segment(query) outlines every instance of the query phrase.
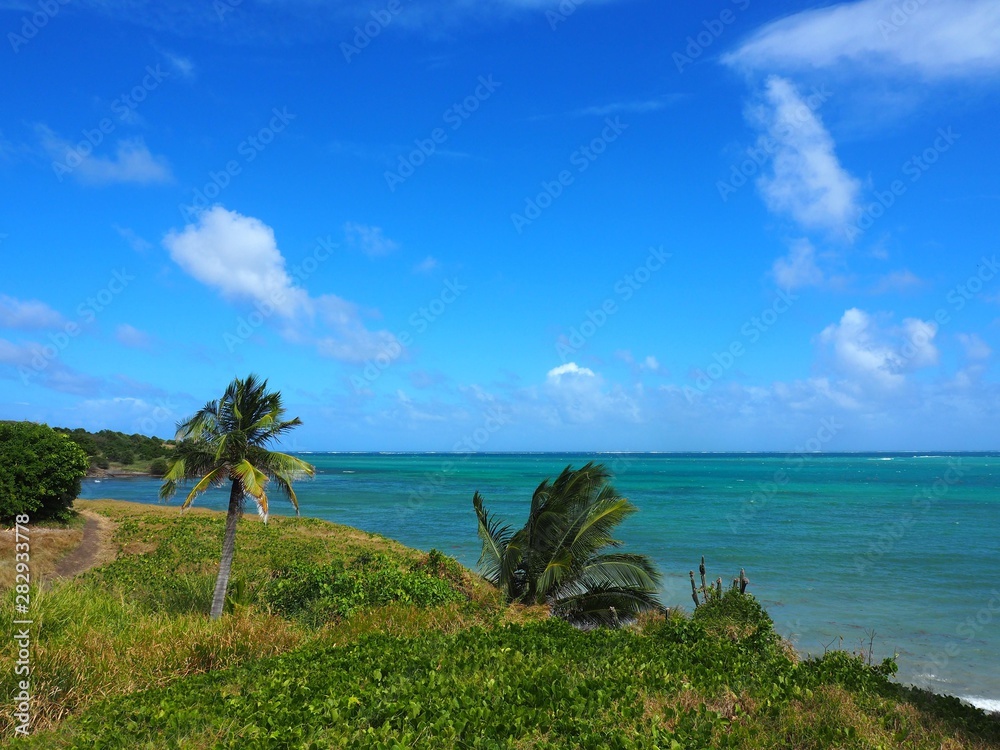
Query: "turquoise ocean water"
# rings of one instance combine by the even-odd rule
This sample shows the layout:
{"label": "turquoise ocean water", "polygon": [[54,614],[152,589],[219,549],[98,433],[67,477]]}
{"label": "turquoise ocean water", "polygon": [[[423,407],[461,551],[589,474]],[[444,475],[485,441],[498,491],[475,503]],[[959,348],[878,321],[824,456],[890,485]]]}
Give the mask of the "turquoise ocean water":
{"label": "turquoise ocean water", "polygon": [[[664,603],[691,608],[689,573],[705,554],[710,577],[729,581],[743,567],[751,581],[749,590],[766,605],[779,630],[803,653],[821,653],[827,647],[859,648],[873,633],[876,657],[898,653],[899,681],[962,697],[991,710],[1000,710],[1000,454],[869,454],[788,456],[773,454],[394,454],[310,453],[302,456],[317,466],[317,477],[298,486],[302,514],[374,531],[421,549],[438,548],[473,568],[480,553],[471,501],[474,489],[486,496],[488,508],[521,525],[533,487],[566,466],[601,460],[615,471],[615,486],[641,509],[620,530],[628,549],[650,555],[664,573]],[[158,481],[151,479],[86,480],[81,497],[156,502]],[[212,491],[197,502],[203,507],[225,509],[229,491]],[[287,513],[291,507],[274,502],[272,512]]]}

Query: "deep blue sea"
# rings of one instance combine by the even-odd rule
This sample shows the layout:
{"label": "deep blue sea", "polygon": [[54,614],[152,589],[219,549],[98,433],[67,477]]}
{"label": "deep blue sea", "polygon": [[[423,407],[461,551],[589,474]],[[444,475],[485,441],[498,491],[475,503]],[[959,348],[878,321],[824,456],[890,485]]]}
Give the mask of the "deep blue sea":
{"label": "deep blue sea", "polygon": [[[816,654],[831,646],[856,650],[873,636],[876,657],[898,653],[899,681],[958,696],[993,710],[1000,710],[1000,454],[814,454],[803,456],[766,454],[394,454],[300,453],[317,467],[316,479],[299,483],[301,513],[375,532],[421,549],[438,548],[473,568],[480,549],[471,499],[476,489],[485,496],[488,508],[521,525],[533,487],[567,466],[601,460],[614,470],[616,487],[641,509],[620,528],[628,550],[649,554],[664,573],[664,602],[691,608],[689,573],[705,554],[710,579],[720,576],[728,583],[744,567],[751,582],[749,590],[765,604],[779,629],[803,653]],[[151,479],[86,480],[81,497],[157,502],[158,481]],[[203,507],[225,509],[229,491],[214,491],[196,501]],[[272,513],[291,512],[275,499]]]}

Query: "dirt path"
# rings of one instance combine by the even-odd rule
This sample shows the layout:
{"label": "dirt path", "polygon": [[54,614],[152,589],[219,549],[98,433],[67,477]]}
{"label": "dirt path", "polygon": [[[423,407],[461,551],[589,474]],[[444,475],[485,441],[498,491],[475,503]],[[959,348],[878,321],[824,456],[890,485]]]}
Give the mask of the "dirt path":
{"label": "dirt path", "polygon": [[73,577],[99,564],[109,561],[111,552],[110,547],[110,537],[112,529],[112,524],[108,519],[87,511],[80,511],[86,520],[83,530],[83,538],[77,547],[58,562],[49,577],[53,579]]}

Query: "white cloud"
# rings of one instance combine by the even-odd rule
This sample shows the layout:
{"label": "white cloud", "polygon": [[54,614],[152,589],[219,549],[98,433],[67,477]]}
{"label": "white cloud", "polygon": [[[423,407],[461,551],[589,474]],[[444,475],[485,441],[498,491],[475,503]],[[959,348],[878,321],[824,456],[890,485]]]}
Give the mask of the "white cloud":
{"label": "white cloud", "polygon": [[635,399],[620,386],[605,387],[603,379],[591,369],[570,362],[548,370],[542,394],[544,398],[538,403],[552,425],[592,423],[599,419],[614,422],[624,420],[633,422],[639,420],[639,408]]}
{"label": "white cloud", "polygon": [[36,329],[51,329],[63,325],[64,321],[63,317],[56,311],[43,302],[36,300],[21,300],[0,293],[0,328],[29,330]]}
{"label": "white cloud", "polygon": [[152,343],[152,339],[149,334],[134,327],[128,324],[120,324],[116,329],[115,336],[117,341],[123,345],[130,348],[148,349]]}
{"label": "white cloud", "polygon": [[377,257],[386,255],[398,249],[400,244],[384,236],[382,228],[375,226],[370,226],[352,222],[348,222],[344,228],[347,241],[361,249],[368,257]]}
{"label": "white cloud", "polygon": [[242,215],[218,205],[200,213],[197,224],[189,224],[179,232],[170,230],[163,241],[173,260],[192,277],[219,290],[227,299],[244,299],[271,306],[281,315],[289,317],[306,307],[309,298],[304,290],[295,286],[285,267],[285,260],[277,246],[273,230],[258,219]]}
{"label": "white cloud", "polygon": [[587,377],[592,378],[596,377],[595,373],[590,369],[585,367],[580,367],[574,362],[570,362],[563,365],[555,367],[548,371],[547,376],[548,381],[557,384],[561,383],[565,376],[578,377]]}
{"label": "white cloud", "polygon": [[992,355],[992,348],[976,334],[969,334],[959,333],[957,338],[964,348],[968,359],[973,360],[986,360]]}
{"label": "white cloud", "polygon": [[[928,78],[942,78],[1000,73],[1000,5],[994,0],[922,0],[906,4],[893,0],[862,0],[800,12],[765,25],[733,52],[723,57],[724,62],[736,67],[755,70],[810,70],[850,64],[882,74],[909,70]],[[903,5],[915,6],[911,13],[904,10]]]}
{"label": "white cloud", "polygon": [[658,371],[660,368],[660,364],[655,356],[650,355],[645,358],[642,366],[646,369],[652,371]]}
{"label": "white cloud", "polygon": [[805,239],[801,239],[793,243],[787,255],[777,259],[772,266],[772,274],[779,287],[790,290],[807,286],[815,286],[823,283],[823,274],[816,262],[815,251],[811,243]]}
{"label": "white cloud", "polygon": [[[116,143],[114,157],[99,156],[86,148],[82,149],[57,135],[45,125],[39,125],[36,129],[43,147],[53,160],[53,170],[61,178],[69,174],[83,184],[102,185],[121,183],[150,184],[171,182],[173,177],[169,164],[165,157],[152,154],[141,138],[121,139]],[[90,142],[83,141],[88,147]]]}
{"label": "white cloud", "polygon": [[905,319],[899,328],[883,330],[871,315],[857,308],[851,308],[844,313],[839,322],[824,329],[819,338],[820,342],[832,348],[836,369],[857,379],[863,385],[872,384],[885,388],[894,388],[903,384],[907,372],[938,363],[939,353],[934,343],[937,331],[936,323],[912,318]]}
{"label": "white cloud", "polygon": [[[272,310],[287,322],[281,333],[290,341],[315,345],[320,354],[344,361],[361,362],[399,345],[388,331],[369,331],[363,323],[356,305],[333,294],[311,297],[305,289],[297,285],[286,270],[286,262],[277,245],[273,230],[261,221],[217,205],[200,213],[197,224],[190,224],[180,231],[170,231],[162,241],[176,263],[195,279],[220,291],[227,299],[250,301],[263,311]],[[315,333],[306,323],[318,321],[321,330]]]}
{"label": "white cloud", "polygon": [[749,117],[773,143],[772,174],[760,177],[757,185],[770,210],[787,214],[804,227],[842,231],[860,212],[858,200],[861,183],[842,167],[835,152],[835,143],[818,116],[806,103],[791,82],[781,77],[771,76],[766,82],[763,102],[750,110]]}

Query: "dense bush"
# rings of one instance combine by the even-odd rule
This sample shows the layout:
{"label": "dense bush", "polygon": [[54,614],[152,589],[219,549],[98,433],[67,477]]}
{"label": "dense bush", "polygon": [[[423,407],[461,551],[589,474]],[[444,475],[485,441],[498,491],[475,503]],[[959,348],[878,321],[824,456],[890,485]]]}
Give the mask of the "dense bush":
{"label": "dense bush", "polygon": [[695,609],[693,619],[704,624],[707,630],[739,638],[757,635],[773,635],[773,622],[768,614],[752,595],[741,593],[737,590],[728,590],[720,597],[713,597]]}
{"label": "dense bush", "polygon": [[316,627],[330,620],[348,617],[358,609],[397,603],[421,606],[434,606],[461,600],[462,596],[445,581],[418,570],[403,571],[379,554],[357,561],[348,568],[338,562],[323,566],[304,564],[295,565],[279,571],[263,588],[262,598],[276,613],[299,620]]}
{"label": "dense bush", "polygon": [[168,469],[168,464],[165,458],[160,457],[153,459],[150,465],[149,472],[153,477],[161,477],[165,475]]}
{"label": "dense bush", "polygon": [[28,422],[2,422],[0,426],[0,523],[11,524],[17,514],[27,513],[33,521],[43,519],[67,520],[71,513],[71,507],[79,492],[81,479],[85,475],[88,464],[86,455],[76,444],[47,426]]}

